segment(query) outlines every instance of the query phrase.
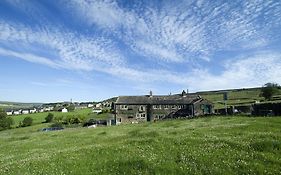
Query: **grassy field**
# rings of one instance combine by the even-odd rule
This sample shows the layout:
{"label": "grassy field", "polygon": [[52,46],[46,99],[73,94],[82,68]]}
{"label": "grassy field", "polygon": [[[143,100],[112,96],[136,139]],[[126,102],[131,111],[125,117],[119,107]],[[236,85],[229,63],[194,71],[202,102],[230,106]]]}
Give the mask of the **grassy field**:
{"label": "grassy field", "polygon": [[[108,114],[99,114],[99,115],[92,113],[92,109],[91,108],[88,108],[84,109],[79,109],[72,112],[65,113],[59,112],[55,112],[53,111],[49,112],[54,114],[54,117],[74,116],[78,115],[83,116],[86,120],[90,118],[101,119],[106,119],[108,116]],[[40,113],[28,114],[12,116],[15,122],[14,127],[18,126],[20,121],[24,121],[22,120],[26,117],[31,117],[33,120],[33,124],[39,124],[45,121],[45,118],[48,114],[48,112],[42,112],[44,113]]]}
{"label": "grassy field", "polygon": [[[225,90],[214,92],[198,92],[197,94],[201,95],[202,97],[207,99],[214,103],[215,110],[216,109],[224,108],[223,94],[224,92],[228,92],[228,97],[227,104],[231,106],[240,105],[249,105],[253,104],[257,101],[262,102],[264,101],[264,97],[260,97],[260,89],[258,88],[251,88],[253,89],[249,89],[229,90]],[[275,95],[273,100],[271,101],[265,101],[268,102],[280,102],[281,100],[281,92],[279,89],[279,92]]]}
{"label": "grassy field", "polygon": [[154,123],[133,124],[117,126],[93,128],[70,128],[62,131],[44,132],[39,132],[38,129],[46,126],[48,124],[40,124],[29,127],[13,129],[0,132],[0,174],[48,174],[52,175],[59,174],[169,174],[280,174],[281,170],[281,117],[268,118],[255,117],[209,117],[204,118],[185,120],[162,121]]}

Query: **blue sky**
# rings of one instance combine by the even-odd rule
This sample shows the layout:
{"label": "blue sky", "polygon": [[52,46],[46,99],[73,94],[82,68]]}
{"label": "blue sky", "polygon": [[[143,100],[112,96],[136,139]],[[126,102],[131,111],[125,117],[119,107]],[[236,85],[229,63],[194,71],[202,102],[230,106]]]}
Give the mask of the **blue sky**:
{"label": "blue sky", "polygon": [[163,94],[176,93],[188,88],[190,92],[205,90],[210,90],[232,88],[241,88],[261,86],[268,82],[281,83],[281,0],[252,0],[248,1],[240,0],[233,1],[211,0],[158,0],[143,1],[137,0],[125,0],[121,1],[107,0],[39,0],[0,0],[0,100],[28,102],[44,102],[67,101],[71,99],[75,101],[97,101],[119,95],[141,95],[146,94],[151,90],[156,94]]}

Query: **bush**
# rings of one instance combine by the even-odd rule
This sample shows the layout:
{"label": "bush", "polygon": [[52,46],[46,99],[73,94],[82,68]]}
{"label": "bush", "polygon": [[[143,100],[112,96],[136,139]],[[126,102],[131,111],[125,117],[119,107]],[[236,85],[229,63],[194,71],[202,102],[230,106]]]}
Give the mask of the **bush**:
{"label": "bush", "polygon": [[265,100],[271,100],[274,94],[275,96],[276,92],[277,94],[279,90],[277,90],[281,87],[278,84],[274,83],[268,83],[264,85],[261,89],[260,97],[261,96],[265,98]]}
{"label": "bush", "polygon": [[10,117],[6,117],[8,118],[0,119],[0,130],[10,129],[13,124],[14,124],[14,120]]}
{"label": "bush", "polygon": [[50,113],[49,112],[45,119],[45,122],[48,123],[52,122],[54,118],[54,114]]}
{"label": "bush", "polygon": [[34,120],[30,117],[25,117],[23,121],[22,122],[22,127],[31,126],[33,121]]}
{"label": "bush", "polygon": [[54,119],[55,122],[58,123],[62,123],[64,121],[63,116],[56,116]]}
{"label": "bush", "polygon": [[6,112],[4,110],[0,109],[0,130],[10,129],[11,127],[14,123],[14,121],[11,117],[7,117]]}
{"label": "bush", "polygon": [[69,105],[67,108],[68,111],[71,112],[75,110],[75,106],[73,105]]}
{"label": "bush", "polygon": [[110,111],[110,109],[102,109],[102,113],[109,113]]}
{"label": "bush", "polygon": [[80,115],[76,116],[72,115],[74,116],[67,115],[69,116],[67,116],[63,118],[63,122],[62,123],[67,125],[74,124],[79,124],[84,122],[85,121],[85,117]]}
{"label": "bush", "polygon": [[52,124],[51,127],[57,127],[62,128],[63,126],[63,124],[59,122],[56,122]]}

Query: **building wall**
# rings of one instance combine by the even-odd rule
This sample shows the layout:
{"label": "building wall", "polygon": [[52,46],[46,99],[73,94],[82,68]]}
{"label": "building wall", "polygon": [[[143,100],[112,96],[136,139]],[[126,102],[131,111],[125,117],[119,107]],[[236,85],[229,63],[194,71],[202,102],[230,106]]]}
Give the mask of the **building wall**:
{"label": "building wall", "polygon": [[170,114],[174,115],[177,112],[181,112],[181,115],[189,116],[193,114],[191,113],[192,109],[192,105],[152,105],[151,108],[152,117],[150,119],[149,116],[149,106],[147,105],[116,105],[116,110],[115,108],[116,114],[116,118],[117,122],[127,122],[125,123],[141,122],[157,120],[166,117]]}
{"label": "building wall", "polygon": [[208,101],[207,100],[203,100],[201,101],[200,101],[194,104],[194,114],[195,116],[199,116],[208,114],[212,114],[214,113],[214,109],[212,104]]}

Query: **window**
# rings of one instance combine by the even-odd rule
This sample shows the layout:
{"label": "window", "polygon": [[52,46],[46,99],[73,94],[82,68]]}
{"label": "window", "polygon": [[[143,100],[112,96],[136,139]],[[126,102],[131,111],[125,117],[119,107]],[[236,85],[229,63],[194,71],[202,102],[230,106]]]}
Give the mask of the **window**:
{"label": "window", "polygon": [[128,108],[128,106],[126,105],[120,105],[120,109],[123,110],[127,110]]}
{"label": "window", "polygon": [[176,105],[172,105],[171,107],[172,109],[176,109],[177,108]]}
{"label": "window", "polygon": [[139,109],[139,111],[143,112],[144,110],[145,112],[145,106],[140,106]]}
{"label": "window", "polygon": [[169,105],[163,105],[164,110],[165,109],[169,109]]}
{"label": "window", "polygon": [[155,120],[157,120],[161,119],[166,115],[162,114],[156,114],[154,117]]}
{"label": "window", "polygon": [[153,105],[153,109],[161,109],[161,105]]}
{"label": "window", "polygon": [[137,113],[136,115],[136,119],[145,119],[146,118],[146,114],[144,113]]}
{"label": "window", "polygon": [[178,105],[178,109],[183,109],[184,107],[184,105]]}

